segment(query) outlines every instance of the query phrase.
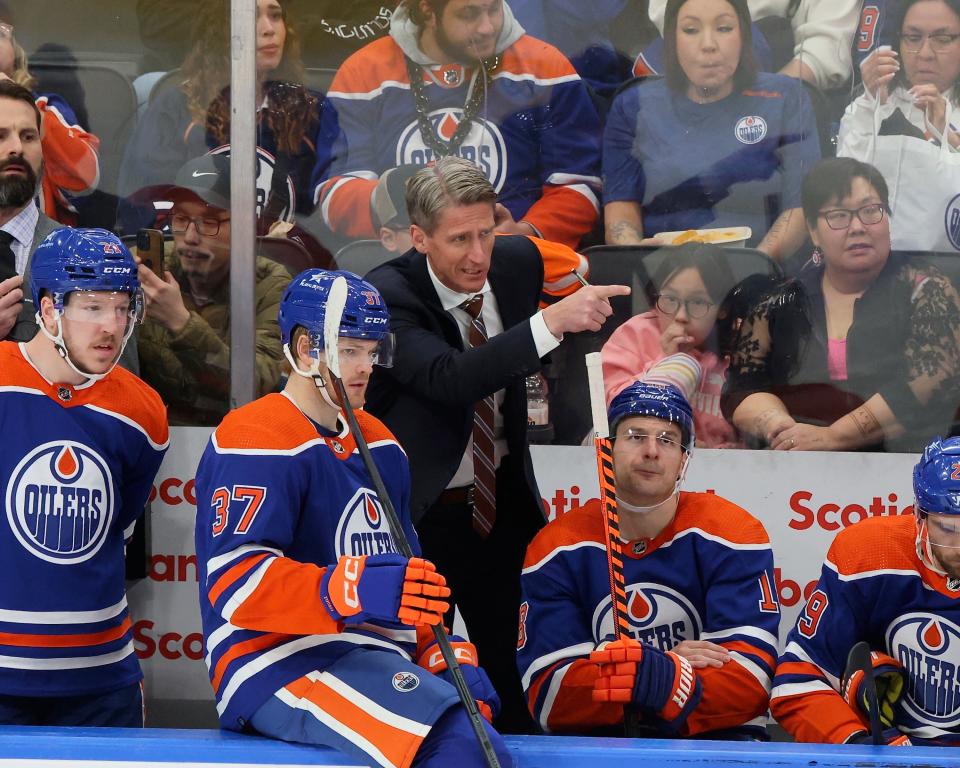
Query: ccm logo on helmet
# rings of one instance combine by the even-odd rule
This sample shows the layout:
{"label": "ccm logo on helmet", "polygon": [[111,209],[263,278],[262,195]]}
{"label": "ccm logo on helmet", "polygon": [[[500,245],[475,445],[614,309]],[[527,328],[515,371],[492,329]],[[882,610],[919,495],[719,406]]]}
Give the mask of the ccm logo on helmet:
{"label": "ccm logo on helmet", "polygon": [[129,274],[133,271],[131,267],[105,267],[103,270],[104,274]]}
{"label": "ccm logo on helmet", "polygon": [[364,319],[364,324],[386,324],[388,319],[380,317],[368,317]]}

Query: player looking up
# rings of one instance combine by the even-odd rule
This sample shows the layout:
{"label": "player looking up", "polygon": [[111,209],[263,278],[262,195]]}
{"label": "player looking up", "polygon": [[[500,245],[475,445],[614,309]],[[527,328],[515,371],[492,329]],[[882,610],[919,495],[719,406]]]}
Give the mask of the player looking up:
{"label": "player looking up", "polygon": [[819,580],[789,637],[778,664],[771,698],[772,713],[797,741],[838,743],[870,741],[865,686],[859,673],[845,674],[849,652],[858,641],[869,642],[877,689],[883,741],[889,744],[957,745],[960,741],[960,682],[957,677],[960,640],[960,438],[932,441],[913,470],[914,515],[870,518],[839,532],[827,554]]}
{"label": "player looking up", "polygon": [[[449,590],[429,560],[402,557],[345,418],[328,369],[323,333],[328,294],[338,276],[347,281],[347,299],[339,329],[338,350],[341,378],[353,408],[362,407],[373,365],[391,365],[392,341],[389,313],[376,288],[351,273],[310,269],[297,276],[283,294],[279,312],[281,341],[292,372],[282,393],[269,394],[228,414],[211,438],[197,472],[198,511],[196,533],[202,621],[209,671],[222,728],[250,730],[278,739],[326,745],[382,766],[440,766],[456,750],[459,766],[486,765],[454,687],[446,681],[427,627],[437,624],[448,607]],[[409,515],[409,472],[405,453],[381,421],[358,409],[357,420],[414,552],[421,551]],[[458,654],[473,694],[493,712],[500,706],[470,644],[463,643]],[[488,729],[504,766],[512,765],[499,735]]]}
{"label": "player looking up", "polygon": [[0,426],[5,444],[0,456],[0,574],[4,588],[0,603],[4,636],[0,667],[0,724],[143,727],[142,673],[136,656],[124,585],[124,548],[144,507],[168,442],[164,405],[153,389],[116,364],[143,310],[135,260],[119,239],[105,230],[60,228],[48,235],[33,254],[30,288],[40,331],[28,342],[0,341]]}
{"label": "player looking up", "polygon": [[609,408],[629,621],[633,636],[615,642],[603,517],[598,499],[549,523],[530,544],[523,568],[518,661],[529,708],[544,731],[593,734],[622,730],[625,704],[638,709],[642,732],[659,737],[690,736],[709,733],[711,738],[764,739],[769,688],[776,656],[779,608],[775,598],[772,553],[764,527],[743,509],[714,494],[680,492],[695,440],[692,411],[684,395],[674,386],[637,381],[618,393]]}

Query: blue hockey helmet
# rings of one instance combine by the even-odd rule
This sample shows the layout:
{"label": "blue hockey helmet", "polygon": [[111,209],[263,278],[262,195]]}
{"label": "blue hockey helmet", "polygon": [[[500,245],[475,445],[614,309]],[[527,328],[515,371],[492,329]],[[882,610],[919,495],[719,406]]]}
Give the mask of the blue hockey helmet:
{"label": "blue hockey helmet", "polygon": [[913,471],[913,484],[917,511],[932,514],[960,515],[960,438],[955,437],[944,440],[938,438],[928,445]]}
{"label": "blue hockey helmet", "polygon": [[104,229],[63,227],[49,234],[37,248],[32,258],[30,288],[35,308],[39,313],[41,293],[49,292],[56,308],[62,310],[67,294],[76,291],[105,291],[129,293],[140,306],[140,284],[134,259],[129,250],[117,236]]}
{"label": "blue hockey helmet", "polygon": [[278,317],[282,343],[286,348],[291,342],[295,327],[303,327],[309,334],[313,348],[318,351],[323,348],[325,310],[330,289],[334,281],[339,277],[345,278],[347,285],[347,297],[339,328],[339,337],[373,340],[380,342],[378,350],[377,363],[382,366],[389,366],[392,360],[393,339],[390,329],[389,311],[376,288],[355,274],[347,271],[329,271],[318,269],[308,269],[296,276],[282,295]]}
{"label": "blue hockey helmet", "polygon": [[635,416],[646,416],[659,418],[680,426],[682,446],[689,453],[695,442],[695,433],[692,410],[687,400],[678,388],[669,384],[657,384],[641,381],[637,381],[624,389],[613,398],[608,410],[608,418],[611,435],[615,435],[617,426],[624,418]]}

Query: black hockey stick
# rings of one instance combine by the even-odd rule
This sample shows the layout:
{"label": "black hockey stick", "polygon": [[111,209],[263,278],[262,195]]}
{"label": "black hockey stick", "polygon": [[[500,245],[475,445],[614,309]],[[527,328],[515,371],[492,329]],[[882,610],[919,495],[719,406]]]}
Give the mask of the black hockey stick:
{"label": "black hockey stick", "polygon": [[[347,296],[347,285],[344,277],[337,277],[331,286],[325,308],[324,325],[324,345],[329,378],[333,380],[348,425],[387,519],[390,530],[400,554],[409,558],[415,556],[413,552],[368,446],[359,426],[340,375],[338,352],[339,327]],[[489,768],[500,768],[500,763],[483,723],[479,710],[466,682],[442,622],[431,628],[443,659],[446,663],[461,701],[466,711]]]}
{"label": "black hockey stick", "polygon": [[848,680],[855,672],[862,672],[864,678],[862,683],[867,702],[872,744],[881,745],[885,743],[882,732],[882,728],[879,715],[879,707],[870,646],[866,641],[860,641],[853,646],[849,653],[843,679]]}

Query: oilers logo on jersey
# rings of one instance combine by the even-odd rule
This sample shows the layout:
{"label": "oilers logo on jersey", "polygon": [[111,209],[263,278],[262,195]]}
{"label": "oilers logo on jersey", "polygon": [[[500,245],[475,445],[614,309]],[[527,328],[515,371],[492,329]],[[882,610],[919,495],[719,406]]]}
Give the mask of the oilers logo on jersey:
{"label": "oilers logo on jersey", "polygon": [[[502,133],[496,124],[477,116],[461,145],[456,151],[456,155],[474,163],[482,170],[498,193],[502,190],[508,173],[506,146]],[[397,145],[396,164],[426,165],[437,160],[434,152],[423,140],[417,120],[413,120],[400,134]],[[443,141],[450,141],[462,120],[463,109],[443,108],[429,112],[428,119],[433,129]]]}
{"label": "oilers logo on jersey", "polygon": [[345,506],[339,522],[336,539],[337,556],[354,556],[396,553],[397,549],[383,512],[382,504],[372,490],[360,487]]}
{"label": "oilers logo on jersey", "polygon": [[[702,630],[702,621],[692,603],[679,592],[661,584],[645,582],[627,585],[627,619],[633,635],[638,641],[651,645],[663,651],[670,650],[681,642],[698,638]],[[593,625],[595,638],[599,640],[615,636],[609,595],[596,609]]]}
{"label": "oilers logo on jersey", "polygon": [[95,555],[106,539],[114,513],[113,482],[110,469],[102,457],[89,447],[78,442],[63,440],[43,444],[30,451],[17,465],[11,475],[6,490],[6,509],[9,525],[21,545],[33,555],[48,562],[67,565],[86,561]]}
{"label": "oilers logo on jersey", "polygon": [[755,144],[761,141],[767,135],[767,124],[763,117],[756,115],[752,115],[741,118],[736,124],[734,130],[737,140],[744,144]]}
{"label": "oilers logo on jersey", "polygon": [[[258,218],[262,216],[264,207],[269,197],[273,182],[273,178],[277,163],[276,156],[257,145],[256,150],[257,165],[256,182],[256,214]],[[297,198],[293,180],[288,174],[286,184],[289,203],[279,213],[278,219],[282,221],[293,222]],[[209,154],[223,155],[230,156],[230,145],[223,145],[210,150]]]}
{"label": "oilers logo on jersey", "polygon": [[887,642],[891,655],[902,663],[908,674],[907,690],[901,705],[918,721],[946,729],[960,725],[960,679],[957,674],[960,667],[960,627],[943,617],[924,612],[916,612],[899,617],[888,629]]}

